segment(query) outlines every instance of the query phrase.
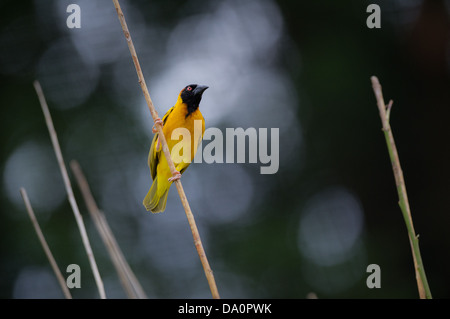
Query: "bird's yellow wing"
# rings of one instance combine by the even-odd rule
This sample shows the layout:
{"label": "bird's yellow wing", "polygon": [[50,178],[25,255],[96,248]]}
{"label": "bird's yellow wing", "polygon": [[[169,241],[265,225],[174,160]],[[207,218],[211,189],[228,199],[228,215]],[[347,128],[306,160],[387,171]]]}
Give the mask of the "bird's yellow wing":
{"label": "bird's yellow wing", "polygon": [[[158,145],[158,133],[156,133],[153,138],[148,157],[148,165],[150,169],[151,175],[153,180],[155,179],[161,151],[161,145]],[[168,117],[172,112],[174,110],[175,106],[173,106],[167,111],[162,120],[163,122],[163,126],[166,122]],[[158,148],[156,147],[159,146]]]}

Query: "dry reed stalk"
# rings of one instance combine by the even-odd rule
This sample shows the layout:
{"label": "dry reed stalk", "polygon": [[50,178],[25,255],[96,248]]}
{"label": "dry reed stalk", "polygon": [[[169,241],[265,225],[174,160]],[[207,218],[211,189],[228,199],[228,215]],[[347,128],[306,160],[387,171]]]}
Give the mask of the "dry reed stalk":
{"label": "dry reed stalk", "polygon": [[99,273],[98,269],[92,250],[83,220],[76,202],[65,165],[55,129],[53,123],[46,100],[39,82],[34,80],[34,86],[40,102],[53,146],[64,182],[68,197],[69,202],[71,206],[80,232],[83,244],[87,254],[89,261],[101,299],[105,299],[106,297],[103,283]]}
{"label": "dry reed stalk", "polygon": [[43,248],[48,259],[55,274],[60,285],[64,295],[66,299],[72,299],[72,296],[66,284],[66,282],[59,268],[47,243],[37,220],[33,210],[26,191],[24,188],[20,188],[20,192],[24,201],[28,214],[30,218],[35,229],[36,233]]}
{"label": "dry reed stalk", "polygon": [[148,299],[142,287],[130,267],[123,255],[122,251],[117,243],[104,215],[98,207],[92,194],[88,183],[77,161],[73,160],[70,163],[71,169],[75,177],[89,212],[100,235],[107,249],[114,266],[117,272],[122,285],[128,297],[132,299]]}

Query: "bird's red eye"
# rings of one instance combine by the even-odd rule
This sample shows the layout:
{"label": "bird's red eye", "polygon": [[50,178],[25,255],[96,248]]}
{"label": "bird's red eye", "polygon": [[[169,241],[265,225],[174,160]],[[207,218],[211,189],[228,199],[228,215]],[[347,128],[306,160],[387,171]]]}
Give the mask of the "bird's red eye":
{"label": "bird's red eye", "polygon": [[186,88],[187,91],[191,91],[192,89],[193,88],[189,86]]}

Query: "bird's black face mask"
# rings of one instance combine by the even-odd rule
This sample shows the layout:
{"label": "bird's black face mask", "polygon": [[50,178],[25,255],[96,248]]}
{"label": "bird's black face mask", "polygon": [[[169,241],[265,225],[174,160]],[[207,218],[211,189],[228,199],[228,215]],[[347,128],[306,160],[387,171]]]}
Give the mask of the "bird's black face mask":
{"label": "bird's black face mask", "polygon": [[187,106],[188,110],[186,117],[196,110],[199,106],[199,104],[201,100],[203,92],[209,87],[207,86],[199,85],[195,84],[191,84],[187,86],[186,86],[181,94],[181,97],[183,101]]}

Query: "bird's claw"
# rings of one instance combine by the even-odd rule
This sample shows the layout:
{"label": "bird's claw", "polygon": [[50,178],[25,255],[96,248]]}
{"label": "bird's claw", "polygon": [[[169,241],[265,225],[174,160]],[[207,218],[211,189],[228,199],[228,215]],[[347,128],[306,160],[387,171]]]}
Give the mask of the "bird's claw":
{"label": "bird's claw", "polygon": [[167,180],[170,182],[174,182],[172,181],[180,180],[181,176],[181,173],[177,171],[175,172],[174,172],[172,177]]}
{"label": "bird's claw", "polygon": [[152,128],[152,132],[154,133],[158,133],[157,132],[156,124],[160,124],[162,128],[163,124],[163,121],[159,118],[158,118],[154,120],[154,124]]}

